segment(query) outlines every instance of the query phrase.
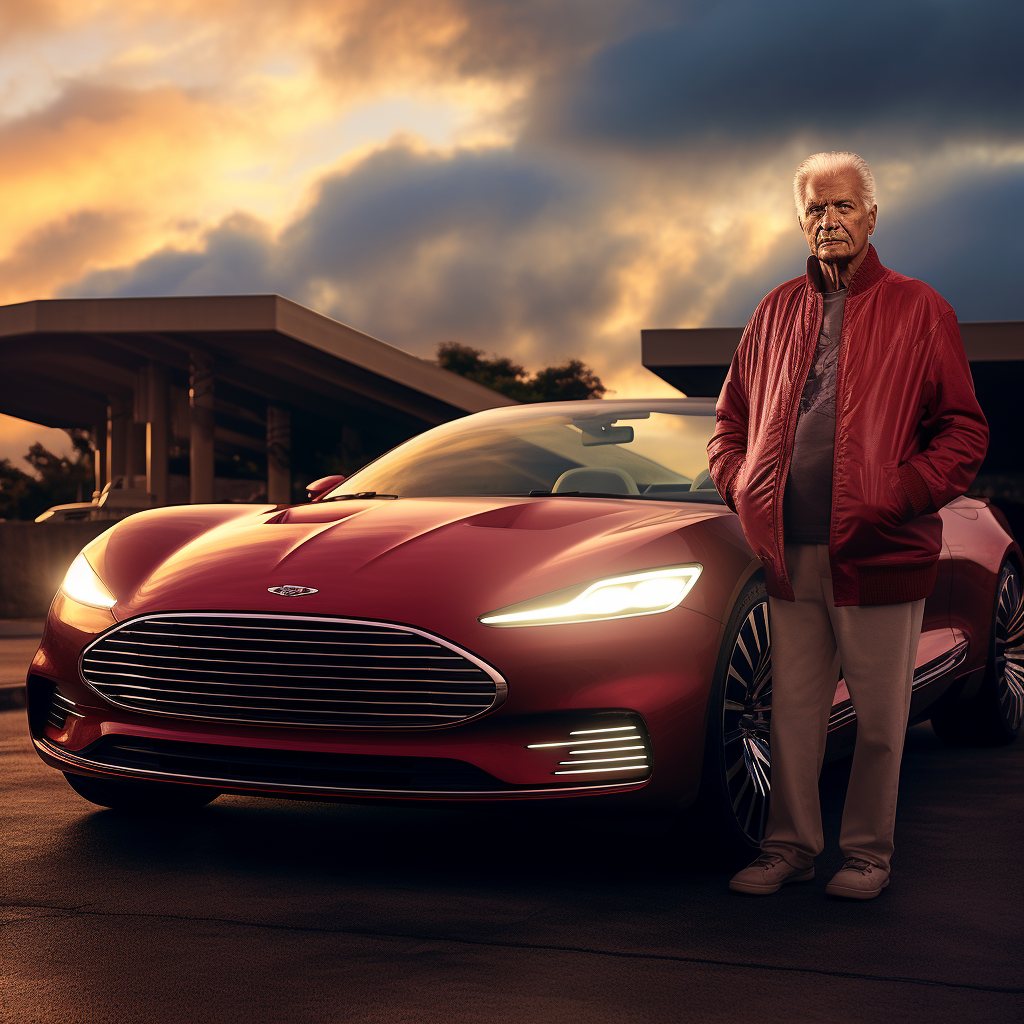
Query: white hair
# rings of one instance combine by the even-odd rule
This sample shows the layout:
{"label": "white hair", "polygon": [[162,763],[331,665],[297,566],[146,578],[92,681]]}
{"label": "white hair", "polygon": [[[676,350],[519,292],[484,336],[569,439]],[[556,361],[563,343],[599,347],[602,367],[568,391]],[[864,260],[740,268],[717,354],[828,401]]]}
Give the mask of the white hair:
{"label": "white hair", "polygon": [[817,152],[806,158],[797,168],[793,181],[794,198],[799,220],[803,220],[805,210],[806,188],[811,179],[820,175],[833,175],[846,171],[852,171],[857,175],[860,182],[861,197],[866,211],[870,211],[876,202],[874,178],[866,162],[859,155],[849,152]]}

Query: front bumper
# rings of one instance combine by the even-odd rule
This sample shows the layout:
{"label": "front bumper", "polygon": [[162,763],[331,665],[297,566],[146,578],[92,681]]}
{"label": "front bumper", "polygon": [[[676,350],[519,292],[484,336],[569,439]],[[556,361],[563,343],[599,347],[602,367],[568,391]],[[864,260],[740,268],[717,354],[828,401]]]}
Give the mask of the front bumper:
{"label": "front bumper", "polygon": [[[322,799],[428,802],[538,800],[623,794],[631,803],[679,806],[691,802],[699,787],[708,689],[718,648],[720,624],[703,614],[681,613],[685,634],[667,635],[653,619],[601,623],[601,630],[571,627],[539,632],[525,649],[526,631],[488,631],[506,650],[482,653],[501,665],[509,683],[508,699],[501,707],[474,720],[444,728],[392,730],[304,728],[203,721],[148,714],[112,705],[83,681],[80,654],[101,630],[82,632],[52,615],[29,677],[29,718],[34,744],[43,761],[60,771],[97,777],[130,778],[204,786],[226,792]],[[625,748],[589,758],[587,746],[603,739],[586,731],[628,727],[639,730]],[[602,757],[622,762],[605,771]]]}
{"label": "front bumper", "polygon": [[[616,777],[614,781],[561,782],[557,784],[511,785],[469,763],[452,758],[344,753],[201,743],[110,735],[80,752],[69,751],[47,736],[33,739],[40,758],[55,768],[77,774],[191,784],[229,792],[269,795],[345,799],[400,799],[433,801],[530,799],[598,794],[610,791],[627,792],[643,788],[651,778],[650,758],[628,769],[629,778]],[[639,716],[628,716],[641,738],[640,746],[651,748]],[[625,715],[610,713],[588,720],[588,724],[627,720]]]}

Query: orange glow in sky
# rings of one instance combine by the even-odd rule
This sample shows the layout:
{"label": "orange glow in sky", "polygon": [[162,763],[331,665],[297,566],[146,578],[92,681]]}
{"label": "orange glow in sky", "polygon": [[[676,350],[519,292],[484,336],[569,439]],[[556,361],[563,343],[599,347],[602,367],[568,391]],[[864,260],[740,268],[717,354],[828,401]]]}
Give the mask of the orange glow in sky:
{"label": "orange glow in sky", "polygon": [[[772,10],[748,0],[699,7],[648,0],[393,0],[385,5],[373,0],[7,0],[0,15],[0,303],[73,295],[277,292],[425,358],[450,339],[512,357],[532,370],[575,356],[590,364],[618,397],[677,393],[640,365],[639,331],[644,327],[741,325],[768,288],[803,271],[804,247],[791,204],[791,170],[809,151],[854,148],[872,164],[879,187],[878,250],[947,293],[959,281],[963,236],[915,246],[948,196],[1009,188],[1024,168],[1024,146],[1009,87],[1004,113],[991,82],[971,96],[971,61],[1001,67],[998,54],[970,49],[984,12],[941,29],[934,46],[958,46],[965,79],[946,82],[908,71],[892,89],[901,102],[878,104],[851,89],[850,110],[837,119],[788,68],[800,57],[790,26],[807,3],[791,0]],[[890,7],[872,4],[848,46],[871,45],[882,89],[892,38]],[[973,293],[947,296],[972,319],[1014,318]],[[26,429],[0,417],[0,457],[21,454]]]}

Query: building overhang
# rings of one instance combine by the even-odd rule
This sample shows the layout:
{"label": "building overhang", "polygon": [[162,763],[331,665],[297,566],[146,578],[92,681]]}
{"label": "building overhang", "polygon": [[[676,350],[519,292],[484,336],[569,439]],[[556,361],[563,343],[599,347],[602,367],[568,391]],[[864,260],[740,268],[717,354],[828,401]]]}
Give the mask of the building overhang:
{"label": "building overhang", "polygon": [[200,352],[212,359],[217,383],[257,398],[304,408],[330,418],[334,407],[361,408],[401,419],[422,429],[482,409],[516,403],[495,392],[278,295],[71,299],[43,300],[0,306],[0,412],[54,427],[88,426],[105,418],[110,398],[132,398],[140,370],[157,363],[182,382],[188,377],[191,353]]}
{"label": "building overhang", "polygon": [[[648,329],[642,331],[642,365],[685,394],[692,396],[718,396],[733,356],[742,336],[743,328]],[[960,327],[970,365],[1008,362],[1017,363],[1024,361],[1024,322],[1020,321],[961,322]]]}

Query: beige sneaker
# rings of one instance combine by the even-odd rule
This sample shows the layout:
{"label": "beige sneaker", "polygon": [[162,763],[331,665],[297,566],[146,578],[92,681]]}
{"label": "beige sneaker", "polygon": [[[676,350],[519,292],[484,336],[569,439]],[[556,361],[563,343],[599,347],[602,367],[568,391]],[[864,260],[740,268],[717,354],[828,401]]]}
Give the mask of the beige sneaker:
{"label": "beige sneaker", "polygon": [[736,874],[729,882],[729,888],[734,891],[757,895],[767,895],[777,892],[783,885],[794,882],[811,880],[814,876],[813,865],[805,869],[799,869],[788,863],[780,853],[764,852],[748,866]]}
{"label": "beige sneaker", "polygon": [[842,898],[864,900],[876,897],[889,884],[889,872],[860,858],[847,858],[843,866],[826,886],[826,894]]}

